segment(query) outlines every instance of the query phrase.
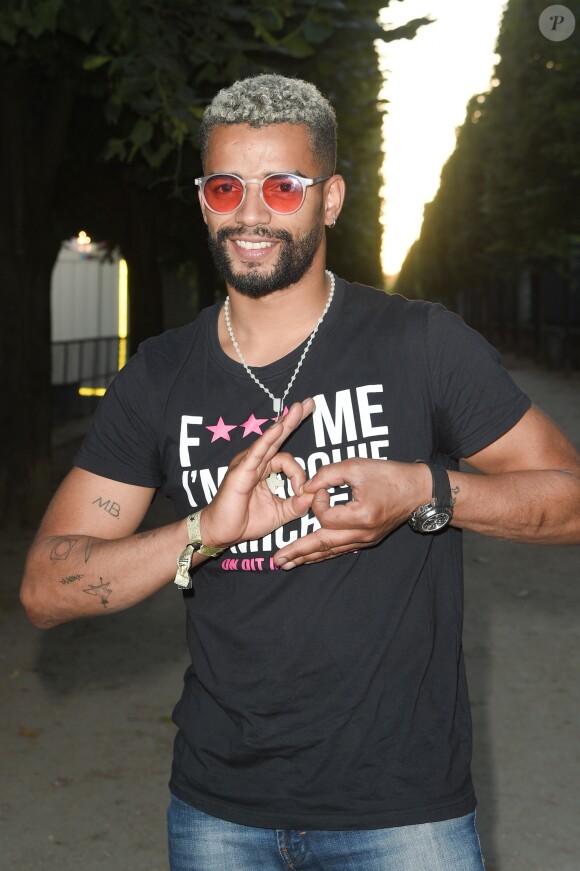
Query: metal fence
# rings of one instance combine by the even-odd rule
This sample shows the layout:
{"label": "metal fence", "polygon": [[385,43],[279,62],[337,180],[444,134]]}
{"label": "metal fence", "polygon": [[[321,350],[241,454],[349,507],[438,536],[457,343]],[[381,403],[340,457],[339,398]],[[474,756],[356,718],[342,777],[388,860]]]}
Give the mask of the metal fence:
{"label": "metal fence", "polygon": [[489,281],[482,285],[464,288],[457,296],[454,307],[470,325],[485,335],[488,340],[503,352],[511,351],[520,356],[531,357],[540,365],[565,370],[580,369],[580,273],[574,282],[566,281],[556,274],[531,270],[517,280]]}
{"label": "metal fence", "polygon": [[53,417],[55,421],[62,421],[93,413],[99,398],[98,394],[82,395],[79,391],[83,388],[88,392],[107,388],[119,367],[120,340],[118,336],[101,337],[52,342],[52,369]]}

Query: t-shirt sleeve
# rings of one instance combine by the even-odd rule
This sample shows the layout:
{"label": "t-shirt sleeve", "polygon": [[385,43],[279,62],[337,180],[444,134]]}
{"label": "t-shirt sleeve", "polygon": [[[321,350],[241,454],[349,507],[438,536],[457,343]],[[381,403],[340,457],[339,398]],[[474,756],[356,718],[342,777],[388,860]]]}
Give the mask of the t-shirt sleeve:
{"label": "t-shirt sleeve", "polygon": [[74,465],[96,474],[125,483],[141,486],[158,488],[163,484],[158,445],[158,423],[162,413],[158,402],[159,393],[154,375],[154,366],[144,351],[140,350],[127,363],[114,379],[99,404],[89,432],[74,459]]}
{"label": "t-shirt sleeve", "polygon": [[434,400],[439,451],[456,459],[469,456],[481,450],[510,430],[531,406],[531,401],[517,386],[502,365],[498,353],[481,335],[466,325],[460,317],[439,305],[430,307],[428,323],[428,364]]}

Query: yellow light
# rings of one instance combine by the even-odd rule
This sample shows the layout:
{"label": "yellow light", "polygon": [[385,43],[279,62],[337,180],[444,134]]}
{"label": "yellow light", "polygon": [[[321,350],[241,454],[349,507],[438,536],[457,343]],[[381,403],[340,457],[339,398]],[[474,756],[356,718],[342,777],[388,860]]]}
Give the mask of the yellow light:
{"label": "yellow light", "polygon": [[125,365],[127,358],[128,315],[128,268],[126,260],[121,259],[119,263],[118,290],[118,335],[119,339],[118,358],[118,371]]}
{"label": "yellow light", "polygon": [[78,246],[86,246],[90,245],[91,241],[91,237],[88,236],[85,231],[80,231],[77,238],[77,242]]}
{"label": "yellow light", "polygon": [[120,371],[125,364],[127,360],[127,338],[119,338],[118,359],[118,370]]}
{"label": "yellow light", "polygon": [[81,387],[78,390],[78,394],[81,396],[96,396],[101,397],[106,393],[106,388],[102,387],[99,388]]}
{"label": "yellow light", "polygon": [[118,334],[119,338],[127,338],[128,332],[128,268],[125,259],[120,259],[119,264],[118,289]]}

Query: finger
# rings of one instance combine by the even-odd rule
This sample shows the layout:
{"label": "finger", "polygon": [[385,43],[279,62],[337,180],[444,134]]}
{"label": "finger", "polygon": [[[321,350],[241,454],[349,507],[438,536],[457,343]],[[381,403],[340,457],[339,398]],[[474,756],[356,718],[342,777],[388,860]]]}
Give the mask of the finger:
{"label": "finger", "polygon": [[310,508],[311,498],[308,494],[291,497],[287,499],[279,499],[279,510],[281,514],[281,519],[279,526],[296,519],[302,517],[307,514]]}
{"label": "finger", "polygon": [[303,494],[303,486],[306,479],[306,475],[303,469],[290,455],[286,455],[278,453],[266,467],[266,472],[271,469],[274,472],[283,472],[288,480],[287,499],[276,492],[276,496],[285,502],[291,502],[291,517],[301,517],[311,509],[313,494]]}
{"label": "finger", "polygon": [[[331,505],[328,490],[317,490],[313,497],[312,510],[323,528],[330,529],[363,529],[366,525],[366,514],[357,501],[351,501],[345,504]],[[305,487],[304,492],[308,492]]]}
{"label": "finger", "polygon": [[267,468],[274,472],[282,472],[290,481],[292,487],[292,491],[296,494],[301,493],[303,487],[306,481],[306,474],[303,468],[290,453],[280,451],[274,455]]}
{"label": "finger", "polygon": [[[355,499],[343,504],[332,504],[330,495],[327,490],[321,489],[314,494],[312,504],[312,510],[324,529],[348,529],[353,530],[358,529],[360,535],[365,530],[372,528],[372,519],[367,508]],[[309,492],[305,487],[304,492]]]}
{"label": "finger", "polygon": [[304,537],[283,548],[274,555],[274,561],[276,565],[286,570],[305,563],[316,562],[366,547],[368,543],[360,541],[360,535],[358,530],[335,530],[321,529]]}
{"label": "finger", "polygon": [[247,468],[254,471],[264,463],[269,461],[276,453],[279,447],[310,413],[314,408],[314,400],[307,399],[302,402],[294,403],[283,419],[267,429],[263,434],[247,451],[243,461]]}
{"label": "finger", "polygon": [[351,461],[348,460],[321,466],[313,477],[305,484],[305,489],[310,492],[314,492],[322,489],[326,490],[333,487],[338,487],[346,485],[351,485],[353,474],[353,465]]}
{"label": "finger", "polygon": [[304,493],[302,494],[293,496],[283,502],[290,504],[294,517],[303,517],[310,510],[312,503],[312,495]]}
{"label": "finger", "polygon": [[318,517],[330,510],[330,493],[325,489],[318,489],[314,494],[312,504],[314,513]]}

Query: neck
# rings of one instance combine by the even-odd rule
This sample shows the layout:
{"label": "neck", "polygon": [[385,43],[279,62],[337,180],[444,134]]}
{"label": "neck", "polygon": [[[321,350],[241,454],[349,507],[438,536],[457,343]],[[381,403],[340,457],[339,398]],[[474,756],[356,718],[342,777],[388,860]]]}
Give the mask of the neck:
{"label": "neck", "polygon": [[[230,318],[234,334],[247,364],[251,366],[264,366],[288,354],[306,340],[316,325],[325,308],[330,292],[330,279],[323,271],[315,274],[309,273],[300,283],[257,299],[246,297],[228,285]],[[230,339],[222,309],[218,324],[220,344],[227,355],[235,360],[239,359]]]}

